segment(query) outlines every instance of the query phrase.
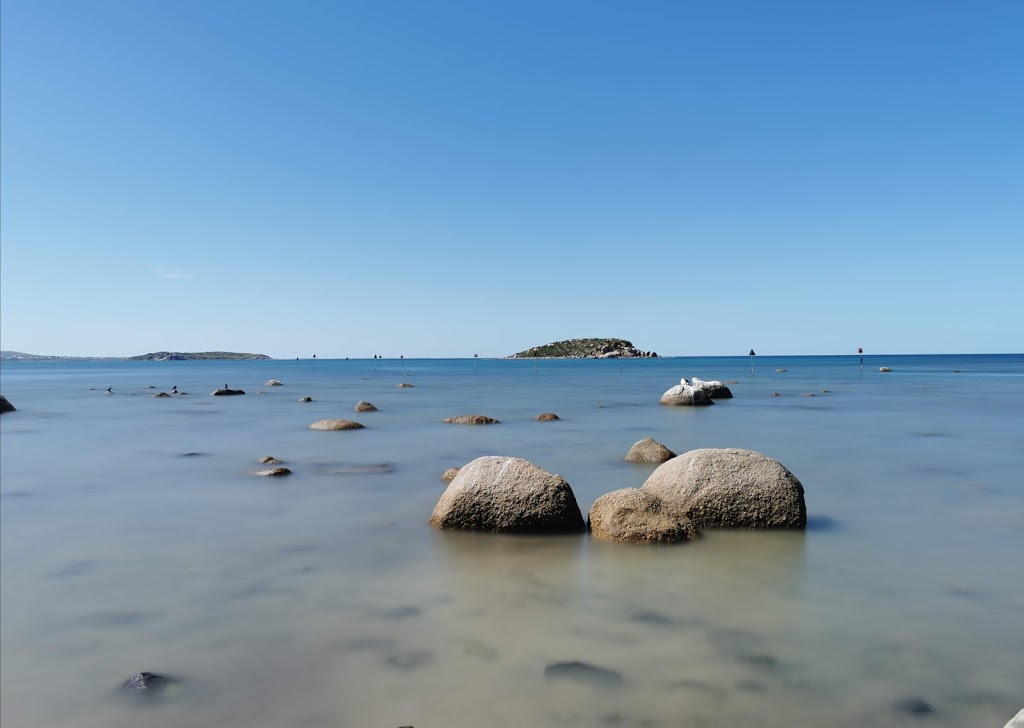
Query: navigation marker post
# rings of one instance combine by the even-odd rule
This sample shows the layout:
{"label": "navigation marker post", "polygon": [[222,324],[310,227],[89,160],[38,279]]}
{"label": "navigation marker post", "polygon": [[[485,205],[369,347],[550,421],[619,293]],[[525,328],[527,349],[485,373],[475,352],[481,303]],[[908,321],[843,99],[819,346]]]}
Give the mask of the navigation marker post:
{"label": "navigation marker post", "polygon": [[858,349],[858,353],[860,362],[860,370],[863,375],[863,350],[860,346]]}
{"label": "navigation marker post", "polygon": [[751,374],[753,377],[754,373],[754,360],[755,352],[752,348],[749,353],[750,360],[751,366]]}

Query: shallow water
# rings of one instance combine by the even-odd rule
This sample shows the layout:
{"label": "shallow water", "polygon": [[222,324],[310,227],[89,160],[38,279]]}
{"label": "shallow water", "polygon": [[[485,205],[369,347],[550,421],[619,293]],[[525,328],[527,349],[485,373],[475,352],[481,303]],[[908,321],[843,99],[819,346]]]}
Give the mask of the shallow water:
{"label": "shallow water", "polygon": [[[929,703],[934,726],[1002,726],[1024,703],[1024,484],[1022,478],[1024,356],[866,357],[863,375],[854,357],[757,357],[753,376],[747,357],[609,361],[348,361],[3,363],[0,389],[20,411],[0,418],[0,685],[3,728],[59,726],[418,726],[899,726],[921,723],[892,706],[911,697]],[[697,543],[663,548],[601,543],[585,537],[519,538],[434,531],[426,524],[447,468],[489,453],[524,457],[568,479],[584,512],[605,491],[641,484],[653,468],[622,462],[629,445],[649,435],[678,452],[701,447],[745,447],[781,460],[805,485],[810,523],[807,533],[709,532]],[[180,697],[144,710],[112,698],[112,687],[142,669],[183,677]],[[734,399],[699,409],[661,407],[656,400],[682,376],[737,380]],[[618,673],[622,684],[588,681],[592,673],[547,680],[546,665],[577,660]],[[253,477],[260,455],[282,458],[294,474],[282,480]],[[316,433],[306,426],[328,416],[356,419],[366,430]],[[458,414],[488,414],[503,424],[481,427],[444,425],[440,420]],[[244,397],[208,397],[225,382],[250,392]],[[352,413],[360,398],[378,405],[380,412]],[[187,397],[153,399],[176,384]],[[545,410],[559,413],[559,423],[532,420]]]}

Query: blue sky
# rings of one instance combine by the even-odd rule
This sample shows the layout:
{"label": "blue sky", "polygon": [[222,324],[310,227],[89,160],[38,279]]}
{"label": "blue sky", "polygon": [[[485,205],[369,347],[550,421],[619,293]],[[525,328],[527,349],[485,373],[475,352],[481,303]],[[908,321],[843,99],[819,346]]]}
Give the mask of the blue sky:
{"label": "blue sky", "polygon": [[158,350],[237,350],[280,356],[501,356],[551,340],[615,335],[667,355],[841,354],[863,347],[870,353],[1021,352],[1024,346],[1024,47],[1022,2],[508,2],[200,2],[3,0],[0,25],[0,348],[46,354],[128,355]]}

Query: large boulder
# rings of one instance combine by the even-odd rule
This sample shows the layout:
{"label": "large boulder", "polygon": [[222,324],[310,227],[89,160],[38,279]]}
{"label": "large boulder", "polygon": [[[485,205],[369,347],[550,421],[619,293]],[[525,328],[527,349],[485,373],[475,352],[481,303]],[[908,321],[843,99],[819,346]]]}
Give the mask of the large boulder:
{"label": "large boulder", "polygon": [[720,381],[716,380],[705,381],[693,376],[692,381],[692,386],[702,391],[713,399],[720,399],[733,398],[733,394],[727,385]]}
{"label": "large boulder", "polygon": [[660,400],[660,404],[683,406],[707,406],[715,404],[711,398],[702,390],[695,387],[688,383],[686,379],[682,379],[679,385],[674,386],[663,394]]}
{"label": "large boulder", "polygon": [[672,543],[696,539],[698,535],[695,526],[688,518],[665,507],[662,500],[649,492],[633,488],[626,488],[609,493],[598,499],[591,508],[588,521],[591,532],[597,538],[618,541],[648,543]]}
{"label": "large boulder", "polygon": [[2,395],[0,395],[0,413],[4,413],[9,412],[16,411],[16,408]]}
{"label": "large boulder", "polygon": [[486,456],[474,460],[461,468],[437,502],[430,519],[430,524],[438,528],[515,533],[572,533],[585,531],[585,524],[571,487],[560,475],[552,475],[525,459],[500,456]]}
{"label": "large boulder", "polygon": [[464,415],[445,419],[443,422],[450,424],[469,424],[473,425],[494,424],[499,424],[500,422],[496,419],[480,415]]}
{"label": "large boulder", "polygon": [[660,464],[676,456],[676,454],[660,443],[648,437],[637,442],[630,448],[625,457],[626,462],[641,463],[651,463]]}
{"label": "large boulder", "polygon": [[360,423],[344,419],[325,419],[312,423],[308,429],[319,430],[340,430],[361,429],[365,427]]}
{"label": "large boulder", "polygon": [[691,519],[696,527],[757,528],[805,528],[807,520],[803,486],[799,480],[778,461],[751,450],[729,448],[694,450],[667,461],[656,469],[642,486],[643,490],[661,498],[667,506]]}
{"label": "large boulder", "polygon": [[1017,715],[1010,719],[1004,728],[1024,728],[1024,709],[1022,709]]}

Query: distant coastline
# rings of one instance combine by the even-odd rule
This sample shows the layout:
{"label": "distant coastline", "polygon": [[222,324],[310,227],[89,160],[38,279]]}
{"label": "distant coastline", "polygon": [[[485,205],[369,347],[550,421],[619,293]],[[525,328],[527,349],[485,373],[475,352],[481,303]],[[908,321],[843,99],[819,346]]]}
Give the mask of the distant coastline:
{"label": "distant coastline", "polygon": [[230,352],[156,352],[128,357],[87,357],[71,356],[39,355],[13,351],[0,351],[0,361],[11,362],[15,361],[22,362],[92,361],[177,361],[200,360],[271,360],[272,357],[262,354]]}
{"label": "distant coastline", "polygon": [[659,358],[656,352],[639,350],[629,340],[613,338],[585,338],[559,341],[524,350],[506,358],[513,359],[582,359],[586,358],[599,359],[624,358]]}

